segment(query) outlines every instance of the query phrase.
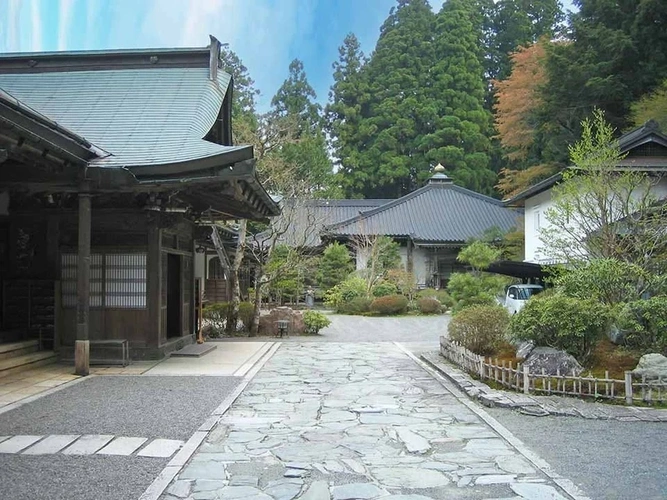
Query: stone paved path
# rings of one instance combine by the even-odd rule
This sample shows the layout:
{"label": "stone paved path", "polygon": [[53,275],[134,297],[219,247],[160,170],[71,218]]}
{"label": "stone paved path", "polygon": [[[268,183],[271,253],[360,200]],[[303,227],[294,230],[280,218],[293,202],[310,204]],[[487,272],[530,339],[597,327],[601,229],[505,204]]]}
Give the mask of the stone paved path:
{"label": "stone paved path", "polygon": [[178,499],[325,500],[340,500],[384,498],[392,500],[465,499],[558,499],[570,498],[501,438],[473,412],[393,344],[286,343],[262,369],[229,410],[161,498],[172,500]]}

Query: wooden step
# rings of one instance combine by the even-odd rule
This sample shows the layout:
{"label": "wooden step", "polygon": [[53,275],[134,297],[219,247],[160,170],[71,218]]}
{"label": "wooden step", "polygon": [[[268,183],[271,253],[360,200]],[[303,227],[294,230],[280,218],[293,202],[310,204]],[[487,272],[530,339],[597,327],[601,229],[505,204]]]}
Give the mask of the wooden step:
{"label": "wooden step", "polygon": [[0,378],[12,374],[18,373],[22,371],[57,362],[57,354],[52,351],[42,351],[11,358],[0,360]]}
{"label": "wooden step", "polygon": [[7,359],[24,355],[36,352],[39,350],[39,344],[37,340],[30,340],[26,341],[6,343],[0,344],[0,361]]}

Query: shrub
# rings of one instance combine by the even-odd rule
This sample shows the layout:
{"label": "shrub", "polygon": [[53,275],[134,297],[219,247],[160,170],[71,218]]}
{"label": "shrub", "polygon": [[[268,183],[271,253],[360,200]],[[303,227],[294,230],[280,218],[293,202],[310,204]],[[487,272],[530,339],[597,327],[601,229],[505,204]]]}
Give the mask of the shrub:
{"label": "shrub", "polygon": [[667,355],[667,296],[658,296],[643,300],[639,300],[625,304],[620,313],[618,326],[626,333],[626,341],[629,346],[636,347],[643,350],[657,352]]}
{"label": "shrub", "polygon": [[397,286],[391,282],[383,281],[374,286],[371,294],[375,297],[380,297],[397,294],[398,290]]}
{"label": "shrub", "polygon": [[477,354],[487,356],[496,353],[504,342],[507,329],[510,319],[508,312],[502,307],[498,305],[473,305],[462,310],[449,323],[448,331],[450,340],[458,343]]}
{"label": "shrub", "polygon": [[355,315],[353,314],[361,314],[366,313],[370,311],[371,300],[364,297],[356,297],[348,302],[344,302],[338,307],[337,311],[338,313]]}
{"label": "shrub", "polygon": [[408,299],[402,295],[390,295],[377,298],[371,303],[370,307],[371,311],[381,314],[387,315],[398,314],[406,311],[408,304]]}
{"label": "shrub", "polygon": [[568,352],[583,363],[587,361],[595,344],[604,334],[609,319],[610,311],[608,307],[596,301],[589,299],[585,300],[569,297],[561,293],[555,293],[548,295],[538,295],[530,299],[521,311],[513,316],[510,323],[510,335],[517,340],[533,340],[537,346],[549,346]]}
{"label": "shrub", "polygon": [[437,299],[428,297],[427,297],[417,299],[417,305],[420,312],[424,314],[436,314],[441,312],[442,305]]}
{"label": "shrub", "polygon": [[[210,327],[210,332],[217,336],[224,331],[225,326],[230,304],[226,302],[220,302],[218,303],[210,303],[205,306],[202,311],[202,317],[207,322]],[[210,333],[209,336],[213,336]]]}
{"label": "shrub", "polygon": [[349,251],[347,247],[337,242],[328,245],[324,251],[315,274],[318,286],[325,290],[327,290],[337,285],[346,279],[353,269],[352,259]]}
{"label": "shrub", "polygon": [[239,314],[238,316],[242,323],[245,330],[249,331],[252,322],[254,318],[254,304],[250,302],[241,302],[239,305]]}
{"label": "shrub", "polygon": [[440,302],[444,309],[450,309],[454,305],[454,301],[447,291],[445,289],[441,289],[437,290],[432,288],[429,288],[421,290],[417,293],[417,298],[434,298]]}
{"label": "shrub", "polygon": [[325,304],[329,307],[340,310],[342,304],[359,297],[366,297],[366,282],[361,278],[357,276],[350,276],[344,281],[325,292],[324,296]]}
{"label": "shrub", "polygon": [[450,278],[447,289],[454,302],[452,313],[455,314],[467,307],[474,305],[497,305],[496,296],[502,293],[503,288],[508,279],[499,276],[484,274],[477,276],[467,273],[453,273]]}
{"label": "shrub", "polygon": [[322,313],[315,311],[307,311],[303,313],[303,318],[306,329],[306,333],[316,335],[314,334],[318,334],[321,329],[326,327],[330,325],[331,323],[328,317]]}

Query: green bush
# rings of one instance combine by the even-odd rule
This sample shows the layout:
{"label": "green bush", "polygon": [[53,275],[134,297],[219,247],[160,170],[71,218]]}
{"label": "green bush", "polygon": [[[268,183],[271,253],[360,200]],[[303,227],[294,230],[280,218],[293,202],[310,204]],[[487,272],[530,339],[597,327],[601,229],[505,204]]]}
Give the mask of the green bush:
{"label": "green bush", "polygon": [[569,297],[561,293],[555,293],[548,295],[538,295],[530,299],[519,313],[513,316],[510,323],[510,335],[517,340],[533,340],[537,346],[548,346],[563,350],[569,353],[582,363],[587,361],[596,342],[603,336],[608,324],[610,316],[610,311],[608,307],[594,300],[589,299],[585,300]]}
{"label": "green bush", "polygon": [[425,297],[417,299],[417,306],[420,312],[424,314],[436,314],[441,312],[442,307],[441,303],[437,299],[429,297]]}
{"label": "green bush", "polygon": [[226,302],[221,302],[217,303],[210,303],[205,306],[202,311],[202,317],[208,324],[210,331],[213,335],[219,336],[224,330],[228,313],[229,311],[230,304]]}
{"label": "green bush", "polygon": [[254,317],[254,304],[250,302],[241,302],[239,305],[239,314],[238,316],[242,323],[245,331],[249,331],[252,322]]}
{"label": "green bush", "polygon": [[495,354],[505,340],[507,328],[510,320],[509,313],[500,305],[474,305],[461,310],[451,321],[448,327],[449,339],[460,344],[474,353],[486,356]]}
{"label": "green bush", "polygon": [[667,296],[657,296],[644,300],[639,300],[625,304],[620,313],[618,320],[618,327],[626,333],[626,344],[647,351],[657,352],[667,356]]}
{"label": "green bush", "polygon": [[429,288],[421,290],[417,293],[417,298],[434,298],[440,302],[444,309],[450,309],[454,306],[454,301],[447,291],[445,289],[441,289],[437,290],[432,288]]}
{"label": "green bush", "polygon": [[447,290],[454,302],[452,313],[456,314],[464,308],[475,305],[497,305],[496,297],[501,294],[504,287],[508,280],[502,276],[483,274],[478,276],[468,273],[455,273],[451,275],[447,288]]}
{"label": "green bush", "polygon": [[330,325],[331,323],[328,317],[322,313],[315,311],[307,311],[303,313],[303,318],[306,329],[306,333],[316,335],[314,334],[318,334],[321,329],[326,327]]}
{"label": "green bush", "polygon": [[375,285],[372,290],[372,295],[375,297],[380,297],[397,294],[398,290],[396,285],[390,282],[382,281]]}
{"label": "green bush", "polygon": [[356,297],[348,302],[344,302],[337,308],[336,312],[343,314],[349,314],[353,315],[366,313],[370,311],[371,300],[364,297]]}
{"label": "green bush", "polygon": [[408,306],[408,299],[402,295],[390,295],[377,298],[371,303],[370,307],[371,311],[381,314],[386,315],[400,314],[406,311]]}
{"label": "green bush", "polygon": [[361,278],[357,276],[350,276],[344,281],[325,292],[324,297],[325,304],[329,307],[331,307],[338,311],[339,311],[343,303],[349,302],[354,299],[360,297],[366,298],[366,282]]}

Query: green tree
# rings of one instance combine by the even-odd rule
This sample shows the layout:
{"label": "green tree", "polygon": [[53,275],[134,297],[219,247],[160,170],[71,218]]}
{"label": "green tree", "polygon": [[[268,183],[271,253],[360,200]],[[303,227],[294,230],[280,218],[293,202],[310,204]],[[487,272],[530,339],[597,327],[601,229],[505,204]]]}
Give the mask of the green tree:
{"label": "green tree", "polygon": [[655,120],[663,131],[667,131],[667,79],[665,79],[659,87],[654,91],[644,95],[640,100],[632,104],[631,111],[633,126],[638,127],[651,120]]}
{"label": "green tree", "polygon": [[426,152],[426,160],[446,165],[451,177],[461,185],[479,192],[492,193],[496,177],[489,167],[491,124],[491,115],[484,107],[486,84],[479,43],[482,37],[479,15],[472,2],[465,0],[449,0],[444,5],[436,20],[434,45],[436,56],[434,64],[429,73],[429,95],[433,113],[430,119],[434,125],[434,130],[422,137],[420,145]]}
{"label": "green tree", "polygon": [[255,83],[239,56],[227,46],[222,46],[220,56],[222,63],[222,69],[232,75],[233,81],[233,90],[232,111],[234,120],[243,119],[254,119],[256,112],[256,98],[259,94],[259,90],[255,89]]}
{"label": "green tree", "polygon": [[432,100],[431,87],[431,69],[436,58],[433,42],[435,16],[426,0],[399,0],[381,27],[379,39],[371,58],[362,71],[359,84],[362,88],[359,106],[361,115],[355,138],[356,149],[342,169],[347,182],[348,194],[371,198],[391,198],[400,196],[413,190],[430,169],[430,161],[426,156],[422,141],[424,134],[431,131],[437,115],[437,109]]}
{"label": "green tree", "polygon": [[339,60],[333,63],[333,76],[334,82],[329,93],[329,102],[325,108],[326,126],[331,139],[331,144],[339,169],[338,181],[343,185],[346,192],[352,194],[362,189],[363,184],[355,184],[355,177],[350,174],[358,163],[358,158],[362,145],[360,141],[359,128],[362,117],[362,106],[365,81],[362,78],[362,70],[366,61],[358,40],[354,34],[350,33],[345,38],[339,49]]}
{"label": "green tree", "polygon": [[315,102],[317,95],[307,79],[303,64],[299,59],[294,59],[289,66],[289,74],[287,78],[278,90],[272,99],[271,104],[275,111],[280,116],[287,116],[298,117],[299,132],[302,134],[307,133],[313,133],[319,131],[321,106]]}
{"label": "green tree", "polygon": [[469,264],[472,268],[474,274],[478,275],[487,268],[494,262],[498,260],[501,254],[501,251],[487,243],[480,241],[474,241],[462,249],[457,256],[457,261]]}
{"label": "green tree", "polygon": [[326,291],[345,280],[353,270],[353,265],[350,253],[346,246],[334,241],[326,247],[320,260],[316,275],[317,284]]}

